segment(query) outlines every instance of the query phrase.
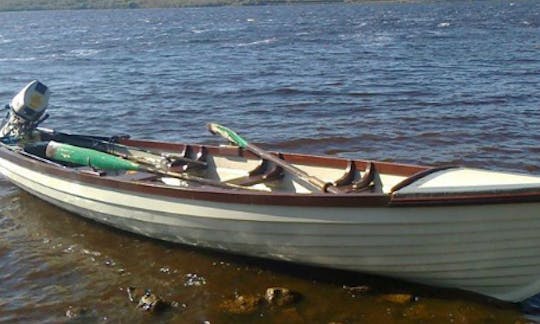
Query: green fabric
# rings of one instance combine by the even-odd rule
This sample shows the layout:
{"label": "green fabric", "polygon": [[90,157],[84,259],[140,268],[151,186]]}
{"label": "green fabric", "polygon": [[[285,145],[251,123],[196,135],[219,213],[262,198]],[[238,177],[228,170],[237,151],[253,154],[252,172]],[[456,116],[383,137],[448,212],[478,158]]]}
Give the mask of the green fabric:
{"label": "green fabric", "polygon": [[90,149],[84,148],[62,143],[58,143],[58,144],[52,158],[56,160],[80,165],[91,166],[99,169],[114,170],[139,170],[140,166],[136,163],[124,159],[105,153]]}

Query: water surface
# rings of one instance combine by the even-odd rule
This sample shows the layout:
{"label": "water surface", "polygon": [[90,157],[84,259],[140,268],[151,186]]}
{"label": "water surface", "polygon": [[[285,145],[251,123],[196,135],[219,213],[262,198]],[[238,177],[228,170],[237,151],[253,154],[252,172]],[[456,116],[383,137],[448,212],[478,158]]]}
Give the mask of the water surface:
{"label": "water surface", "polygon": [[[53,89],[48,119],[44,126],[70,131],[108,135],[128,133],[135,137],[186,142],[220,142],[206,131],[205,123],[215,121],[228,125],[249,139],[271,149],[426,164],[454,164],[539,174],[540,113],[540,3],[531,0],[470,2],[331,4],[174,9],[18,12],[0,12],[0,98],[5,104],[28,80],[39,79]],[[269,263],[148,240],[88,222],[43,202],[0,180],[0,321],[64,321],[68,310],[78,310],[87,321],[142,321],[149,319],[128,301],[125,289],[129,286],[149,288],[165,297],[181,305],[157,318],[163,321],[229,323],[242,322],[418,322],[512,322],[521,315],[515,307],[468,294],[432,289],[385,279]],[[270,286],[285,286],[301,292],[305,298],[291,308],[264,308],[248,315],[231,315],[220,308],[221,303],[237,294],[261,294]],[[413,303],[397,304],[380,296],[398,293],[416,295]],[[371,286],[368,294],[357,294],[343,286]],[[189,285],[188,274],[204,278],[204,285]]]}

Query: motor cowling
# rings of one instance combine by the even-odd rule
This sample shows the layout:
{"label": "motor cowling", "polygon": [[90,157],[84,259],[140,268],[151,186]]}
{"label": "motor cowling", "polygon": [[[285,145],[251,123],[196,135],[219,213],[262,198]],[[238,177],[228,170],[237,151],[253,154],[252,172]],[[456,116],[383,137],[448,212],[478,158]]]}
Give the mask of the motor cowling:
{"label": "motor cowling", "polygon": [[15,114],[27,121],[37,121],[44,113],[47,107],[50,94],[48,87],[36,80],[34,80],[24,87],[11,101],[10,108]]}
{"label": "motor cowling", "polygon": [[47,108],[50,95],[50,92],[47,86],[36,80],[28,84],[13,98],[8,106],[9,111],[0,130],[0,139],[4,142],[16,142],[22,139],[31,137],[33,132],[40,122],[47,118],[44,114]]}

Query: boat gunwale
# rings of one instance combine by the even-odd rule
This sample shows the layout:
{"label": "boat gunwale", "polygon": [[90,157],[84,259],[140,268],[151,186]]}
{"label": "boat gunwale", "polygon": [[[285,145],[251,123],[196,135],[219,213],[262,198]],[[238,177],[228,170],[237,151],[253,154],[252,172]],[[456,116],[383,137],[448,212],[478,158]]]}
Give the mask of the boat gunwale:
{"label": "boat gunwale", "polygon": [[[154,183],[137,182],[90,174],[73,169],[49,164],[11,150],[3,144],[0,150],[0,157],[18,164],[23,167],[47,174],[72,180],[80,184],[90,184],[112,189],[164,197],[230,203],[265,205],[339,207],[418,207],[472,205],[511,203],[529,203],[540,202],[540,190],[537,188],[513,190],[503,190],[496,192],[450,193],[442,195],[400,195],[396,192],[390,194],[380,193],[347,193],[339,194],[319,193],[301,194],[289,192],[266,192],[251,190],[233,190],[206,186],[194,188],[172,187]],[[211,155],[234,156],[249,158],[258,158],[249,152],[232,146],[217,146],[194,144],[186,144],[139,140],[122,139],[120,143],[124,145],[131,145],[146,148],[169,150],[181,149],[188,145],[198,147],[206,147]],[[349,160],[344,158],[288,153],[282,155],[287,162],[330,167],[345,167]],[[429,167],[413,165],[375,161],[377,168],[386,174],[399,175],[413,177],[418,173],[429,171]],[[361,165],[366,165],[370,161],[353,160]]]}
{"label": "boat gunwale", "polygon": [[[167,151],[182,151],[186,145],[199,148],[206,147],[209,154],[214,155],[237,157],[242,157],[250,159],[260,159],[257,155],[247,150],[235,146],[223,145],[217,146],[211,145],[164,142],[149,140],[143,140],[125,139],[123,138],[118,141],[119,144],[149,149],[155,149]],[[271,152],[276,155],[280,155],[286,162],[293,163],[326,167],[341,168],[344,172],[351,160],[347,158],[297,153]],[[360,167],[364,169],[371,162],[375,163],[378,171],[381,173],[408,177],[422,171],[432,169],[428,166],[424,166],[391,162],[374,161],[354,159],[353,161]]]}
{"label": "boat gunwale", "polygon": [[163,197],[228,203],[266,205],[302,206],[355,207],[386,207],[390,198],[387,194],[366,193],[354,194],[332,194],[324,193],[302,194],[283,192],[266,192],[247,189],[243,190],[235,190],[206,186],[194,188],[174,187],[152,183],[137,182],[119,179],[112,177],[94,175],[86,172],[81,172],[75,169],[49,164],[13,151],[3,145],[0,149],[0,158],[5,159],[22,167],[53,176],[71,180],[83,185],[93,185],[111,189]]}
{"label": "boat gunwale", "polygon": [[[540,202],[540,190],[533,188],[501,190],[497,192],[450,193],[437,195],[427,194],[415,194],[407,195],[399,194],[399,190],[435,172],[462,167],[458,165],[425,166],[392,162],[373,161],[378,171],[382,173],[400,176],[406,176],[406,178],[394,186],[388,195],[390,199],[387,205],[393,207],[405,207],[469,205],[497,204],[506,203]],[[360,167],[365,169],[370,161],[366,160],[352,160],[345,158],[311,155],[307,154],[274,152],[281,155],[287,162],[330,167],[346,168],[348,162],[353,161]],[[124,145],[128,145],[167,150],[176,150],[183,149],[187,144],[125,138],[121,138],[119,142]],[[218,146],[195,144],[194,146],[205,146],[211,154],[235,156],[250,158],[258,158],[255,154],[234,146]]]}
{"label": "boat gunwale", "polygon": [[481,192],[467,193],[461,192],[441,194],[411,194],[406,196],[397,194],[393,194],[389,205],[393,207],[413,207],[420,206],[424,207],[447,206],[477,205],[494,204],[521,203],[540,203],[540,188],[524,188],[522,189],[510,189],[493,192]]}

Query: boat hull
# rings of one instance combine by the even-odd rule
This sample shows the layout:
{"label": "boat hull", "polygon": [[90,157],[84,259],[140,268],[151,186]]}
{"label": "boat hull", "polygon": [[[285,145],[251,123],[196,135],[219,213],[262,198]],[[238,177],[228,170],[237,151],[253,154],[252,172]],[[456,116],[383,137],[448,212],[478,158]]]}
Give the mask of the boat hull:
{"label": "boat hull", "polygon": [[297,206],[274,204],[256,204],[190,199],[188,194],[184,197],[169,197],[142,191],[136,191],[70,180],[63,177],[26,167],[8,159],[0,159],[0,168],[3,174],[19,187],[59,207],[88,218],[131,232],[158,239],[241,254],[299,263],[389,276],[437,286],[464,289],[512,302],[522,301],[540,291],[540,218],[538,214],[540,203],[535,202],[496,204],[394,207],[384,206]]}

